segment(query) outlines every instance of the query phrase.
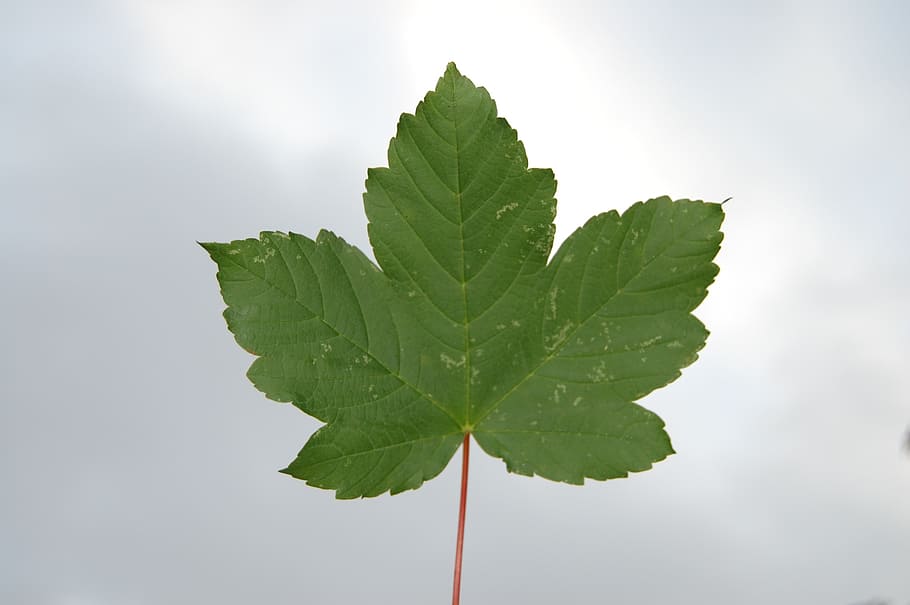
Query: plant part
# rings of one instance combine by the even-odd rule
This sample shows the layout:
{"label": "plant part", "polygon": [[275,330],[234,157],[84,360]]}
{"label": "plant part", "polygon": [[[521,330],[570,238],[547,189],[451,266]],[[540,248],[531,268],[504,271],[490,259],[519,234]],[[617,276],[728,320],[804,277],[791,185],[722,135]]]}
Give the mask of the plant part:
{"label": "plant part", "polygon": [[528,169],[525,149],[488,94],[449,65],[434,91],[429,92],[413,114],[402,114],[388,153],[389,167],[369,169],[364,202],[376,264],[335,234],[322,230],[314,240],[295,233],[263,232],[258,239],[202,244],[217,265],[228,327],[244,349],[257,356],[247,376],[268,398],[290,403],[323,422],[284,472],[346,499],[412,490],[441,472],[461,444],[468,447],[470,435],[484,451],[505,461],[508,471],[576,484],[620,477],[647,469],[673,452],[661,418],[634,402],[674,380],[695,359],[709,333],[691,312],[703,299],[718,270],[712,261],[720,246],[721,204],[663,198],[636,203],[621,215],[614,211],[598,214],[571,235],[548,263],[553,240],[556,184],[551,170]]}

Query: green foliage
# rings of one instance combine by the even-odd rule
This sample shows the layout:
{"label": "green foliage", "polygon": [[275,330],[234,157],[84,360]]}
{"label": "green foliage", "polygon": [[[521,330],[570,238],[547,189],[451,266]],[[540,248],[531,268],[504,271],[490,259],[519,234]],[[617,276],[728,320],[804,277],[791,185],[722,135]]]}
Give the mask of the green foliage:
{"label": "green foliage", "polygon": [[442,471],[468,431],[485,451],[504,460],[509,471],[581,485],[585,478],[604,480],[647,469],[673,452],[661,418],[633,402],[676,379],[703,346],[708,332],[690,312],[701,302],[718,269],[712,262],[721,242],[722,207],[718,204],[660,198],[595,216],[568,238],[548,264],[554,232],[556,182],[550,170],[528,169],[525,149],[484,88],[477,88],[452,65],[412,114],[402,115],[388,151],[389,167],[370,169],[364,199],[370,238],[378,265],[333,233],[322,230],[315,240],[293,233],[263,232],[258,239],[202,244],[217,264],[227,323],[242,348],[257,356],[247,376],[270,399],[291,403],[323,422],[285,472],[314,486],[336,490],[337,498],[354,498],[413,489]]}

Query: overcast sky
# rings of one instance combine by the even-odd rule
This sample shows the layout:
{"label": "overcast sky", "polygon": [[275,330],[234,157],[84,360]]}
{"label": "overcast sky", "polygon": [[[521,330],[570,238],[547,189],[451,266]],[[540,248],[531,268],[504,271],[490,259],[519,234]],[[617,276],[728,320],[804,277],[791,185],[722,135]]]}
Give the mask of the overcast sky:
{"label": "overcast sky", "polygon": [[910,423],[910,233],[910,4],[903,2],[427,2],[171,2],[0,2],[0,308],[6,345],[0,356],[0,602],[5,605],[422,604],[449,602],[460,464],[412,493],[346,502],[280,473],[318,424],[295,409],[266,400],[243,376],[251,360],[226,332],[213,264],[194,241],[228,241],[276,228],[312,235],[325,226],[368,251],[361,196],[367,167],[382,165],[399,113],[412,110],[452,59],[476,83],[487,87],[525,144],[532,166],[553,168],[559,181],[558,242],[592,214],[663,194],[729,202],[718,279],[697,314],[713,332],[699,360],[679,381],[642,401],[665,419],[678,454],[629,479],[576,487],[507,474],[502,463],[473,450],[462,602],[466,605],[580,603],[703,605],[848,605],[876,597],[910,604],[910,456],[904,445]]}

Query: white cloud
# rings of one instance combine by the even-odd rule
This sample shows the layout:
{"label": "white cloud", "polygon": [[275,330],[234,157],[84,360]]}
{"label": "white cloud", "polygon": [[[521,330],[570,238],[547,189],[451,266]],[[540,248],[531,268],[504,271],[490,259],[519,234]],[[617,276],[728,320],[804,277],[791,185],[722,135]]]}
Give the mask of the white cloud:
{"label": "white cloud", "polygon": [[473,2],[438,6],[431,3],[264,4],[135,2],[51,24],[44,12],[20,9],[15,34],[0,37],[14,52],[0,54],[0,67],[19,83],[3,98],[2,198],[14,200],[3,240],[6,295],[0,301],[12,338],[3,364],[1,441],[13,454],[0,457],[3,482],[0,588],[42,603],[66,594],[97,596],[97,602],[253,602],[268,593],[270,604],[363,597],[367,586],[399,602],[402,572],[413,600],[446,598],[458,464],[417,493],[346,505],[270,471],[289,461],[315,424],[293,410],[267,402],[242,378],[249,357],[234,348],[223,326],[212,269],[192,239],[243,237],[265,226],[312,232],[325,224],[365,244],[359,196],[366,166],[381,164],[399,111],[410,111],[451,60],[492,94],[527,146],[532,166],[553,167],[560,182],[560,237],[599,211],[663,193],[719,199],[731,195],[719,278],[698,314],[713,332],[701,359],[675,384],[644,401],[665,417],[679,453],[646,474],[581,489],[505,475],[500,461],[474,456],[465,596],[539,603],[612,594],[618,602],[811,602],[847,603],[874,594],[910,597],[901,558],[910,546],[907,458],[898,448],[910,418],[905,230],[908,120],[905,37],[878,8],[799,7],[654,4]]}

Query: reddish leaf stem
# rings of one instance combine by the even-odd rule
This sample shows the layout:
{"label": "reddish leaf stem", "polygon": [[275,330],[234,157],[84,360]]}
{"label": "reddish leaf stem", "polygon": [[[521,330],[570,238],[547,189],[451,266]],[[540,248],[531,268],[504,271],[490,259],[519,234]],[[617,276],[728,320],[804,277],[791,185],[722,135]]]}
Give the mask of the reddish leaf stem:
{"label": "reddish leaf stem", "polygon": [[460,601],[461,573],[462,569],[462,558],[464,534],[468,479],[470,434],[466,432],[463,443],[463,461],[459,513],[454,572],[454,580],[452,605],[459,605]]}

